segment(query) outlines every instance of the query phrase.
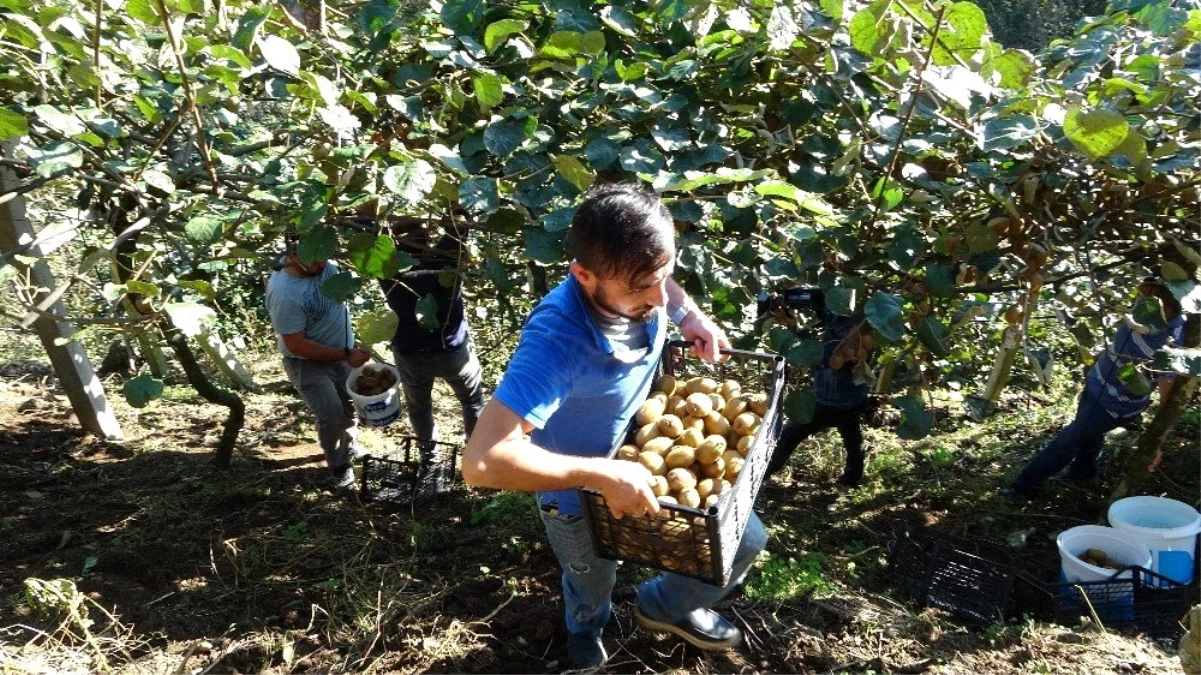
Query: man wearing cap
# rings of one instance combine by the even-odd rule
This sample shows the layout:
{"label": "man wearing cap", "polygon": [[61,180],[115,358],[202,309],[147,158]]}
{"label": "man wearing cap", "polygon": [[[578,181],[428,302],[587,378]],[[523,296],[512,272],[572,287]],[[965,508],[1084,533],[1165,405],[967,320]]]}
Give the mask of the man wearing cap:
{"label": "man wearing cap", "polygon": [[[1131,391],[1121,374],[1125,366],[1149,363],[1156,351],[1165,346],[1180,345],[1183,339],[1184,319],[1179,302],[1162,282],[1150,278],[1140,285],[1138,302],[1152,302],[1162,314],[1163,324],[1158,330],[1137,324],[1128,317],[1119,328],[1114,339],[1098,357],[1088,373],[1075,417],[1042,452],[1029,462],[1012,484],[1001,491],[1005,497],[1033,498],[1047,479],[1067,467],[1067,480],[1084,485],[1095,484],[1105,434],[1136,420],[1149,405],[1151,394]],[[1166,396],[1174,380],[1170,374],[1157,375],[1161,400]]]}
{"label": "man wearing cap", "polygon": [[370,352],[355,346],[349,310],[346,304],[334,302],[320,292],[323,282],[338,273],[338,266],[325,260],[303,261],[297,251],[295,237],[287,237],[284,266],[272,274],[266,287],[266,305],[278,343],[288,378],[316,418],[316,427],[326,463],[333,476],[333,488],[339,492],[353,492],[355,480],[349,461],[362,455],[357,443],[355,410],[346,388],[346,381],[353,370],[370,360]]}

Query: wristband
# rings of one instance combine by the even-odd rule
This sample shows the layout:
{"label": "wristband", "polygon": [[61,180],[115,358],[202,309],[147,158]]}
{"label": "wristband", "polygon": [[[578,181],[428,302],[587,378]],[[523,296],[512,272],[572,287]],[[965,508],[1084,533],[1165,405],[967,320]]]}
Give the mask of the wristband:
{"label": "wristband", "polygon": [[673,309],[669,307],[669,316],[675,325],[679,325],[686,319],[688,315],[694,311],[695,306],[690,300],[686,300],[681,305]]}

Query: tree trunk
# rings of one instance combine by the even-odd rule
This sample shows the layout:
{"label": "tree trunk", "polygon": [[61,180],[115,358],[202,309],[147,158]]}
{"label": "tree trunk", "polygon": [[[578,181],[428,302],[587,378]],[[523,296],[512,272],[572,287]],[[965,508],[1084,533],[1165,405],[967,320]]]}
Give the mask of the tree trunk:
{"label": "tree trunk", "polygon": [[[1201,377],[1178,374],[1167,396],[1162,400],[1154,417],[1144,430],[1135,448],[1130,454],[1126,476],[1111,495],[1112,501],[1137,493],[1149,476],[1148,467],[1162,447],[1165,439],[1178,422],[1182,414],[1201,386]],[[1184,346],[1191,349],[1201,346],[1201,315],[1189,314],[1186,322]]]}
{"label": "tree trunk", "polygon": [[188,343],[186,336],[176,328],[172,327],[167,331],[167,342],[174,350],[192,387],[208,401],[230,408],[226,419],[214,461],[215,466],[223,469],[229,467],[237,438],[244,421],[245,405],[241,398],[235,393],[215,384],[208,378],[200,367]]}

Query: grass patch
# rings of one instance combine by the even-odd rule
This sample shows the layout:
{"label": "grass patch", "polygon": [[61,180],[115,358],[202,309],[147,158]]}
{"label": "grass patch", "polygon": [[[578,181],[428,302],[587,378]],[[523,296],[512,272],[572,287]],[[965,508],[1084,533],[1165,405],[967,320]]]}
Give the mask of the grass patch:
{"label": "grass patch", "polygon": [[818,553],[805,553],[798,557],[783,557],[765,551],[754,563],[745,585],[745,592],[747,596],[755,599],[782,602],[805,596],[828,593],[834,591],[834,585],[825,573],[826,557]]}

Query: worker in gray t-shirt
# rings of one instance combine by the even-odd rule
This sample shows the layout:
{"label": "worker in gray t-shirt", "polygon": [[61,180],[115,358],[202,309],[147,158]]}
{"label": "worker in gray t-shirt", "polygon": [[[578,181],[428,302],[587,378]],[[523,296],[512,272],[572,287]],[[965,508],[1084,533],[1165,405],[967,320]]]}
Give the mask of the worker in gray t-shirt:
{"label": "worker in gray t-shirt", "polygon": [[335,302],[320,293],[321,283],[337,273],[337,266],[322,259],[304,264],[296,251],[294,239],[289,239],[284,268],[273,273],[267,284],[266,305],[284,360],[284,368],[292,384],[315,416],[319,440],[328,467],[334,476],[334,489],[340,491],[352,491],[356,484],[349,460],[363,455],[357,444],[355,408],[346,389],[346,381],[352,370],[370,360],[369,351],[355,347],[348,306]]}

